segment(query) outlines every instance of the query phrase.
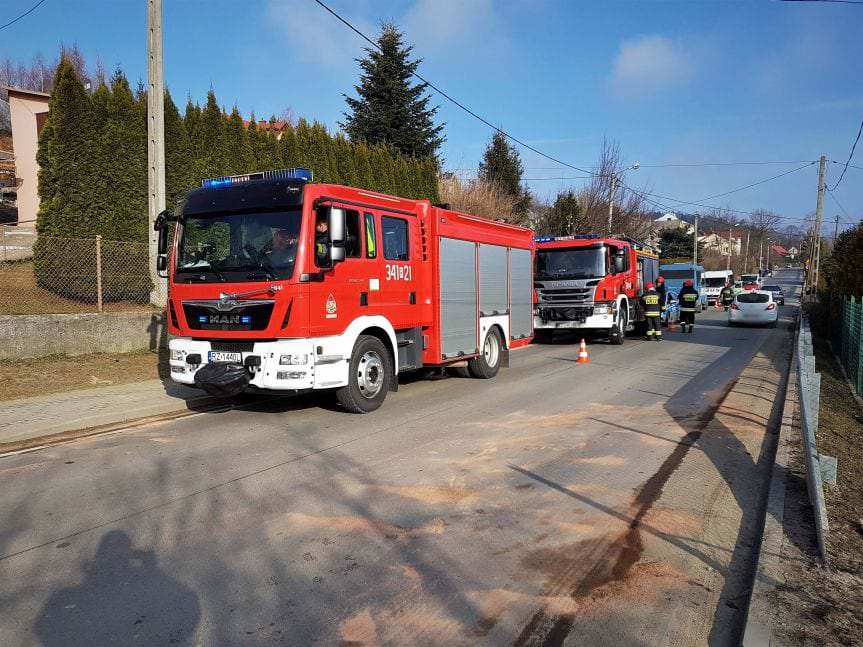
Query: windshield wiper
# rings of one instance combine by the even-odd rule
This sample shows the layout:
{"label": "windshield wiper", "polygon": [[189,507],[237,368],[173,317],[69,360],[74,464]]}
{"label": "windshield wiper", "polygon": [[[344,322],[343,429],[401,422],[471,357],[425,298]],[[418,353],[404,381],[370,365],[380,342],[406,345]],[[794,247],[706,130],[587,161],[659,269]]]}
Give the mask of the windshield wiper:
{"label": "windshield wiper", "polygon": [[220,282],[225,282],[225,278],[221,271],[209,264],[205,266],[195,267],[181,267],[177,269],[177,273],[190,274],[188,281],[199,278],[199,277],[194,276],[203,273],[211,273],[216,275]]}
{"label": "windshield wiper", "polygon": [[259,262],[255,264],[246,264],[232,267],[231,269],[236,271],[247,270],[261,270],[258,272],[254,272],[246,277],[251,278],[254,276],[262,275],[269,280],[278,280],[272,267],[262,262]]}

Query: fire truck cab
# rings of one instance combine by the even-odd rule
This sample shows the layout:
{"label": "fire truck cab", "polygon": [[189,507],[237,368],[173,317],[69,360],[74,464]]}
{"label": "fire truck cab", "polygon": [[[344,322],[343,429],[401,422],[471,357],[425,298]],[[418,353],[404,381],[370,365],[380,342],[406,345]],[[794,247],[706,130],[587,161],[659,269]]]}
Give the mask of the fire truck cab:
{"label": "fire truck cab", "polygon": [[622,344],[627,331],[633,330],[641,318],[638,300],[646,283],[655,281],[658,271],[658,252],[653,248],[623,236],[603,237],[593,234],[559,237],[536,237],[536,251],[534,331],[537,339],[550,340],[555,330],[576,330],[597,331],[606,334],[612,344]]}
{"label": "fire truck cab", "polygon": [[[164,212],[158,222],[161,270],[169,275],[168,319],[171,375],[174,380],[226,398],[251,389],[298,392],[316,389],[335,389],[340,405],[349,411],[361,413],[377,410],[389,391],[398,389],[398,373],[466,361],[472,377],[491,378],[508,362],[508,350],[528,344],[532,336],[532,231],[433,206],[429,201],[405,199],[350,187],[313,183],[307,169],[290,169],[208,180],[181,200],[174,213]],[[177,221],[173,247],[168,255],[167,222]]]}

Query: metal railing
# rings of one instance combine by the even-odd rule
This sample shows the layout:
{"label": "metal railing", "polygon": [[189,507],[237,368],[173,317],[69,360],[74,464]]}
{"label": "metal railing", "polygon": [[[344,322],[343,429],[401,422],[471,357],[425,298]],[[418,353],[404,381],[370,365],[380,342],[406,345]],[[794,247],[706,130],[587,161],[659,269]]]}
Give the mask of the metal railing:
{"label": "metal railing", "polygon": [[816,439],[819,420],[820,393],[821,375],[816,372],[815,357],[811,332],[808,320],[805,316],[801,316],[797,340],[797,369],[799,384],[800,420],[806,470],[806,477],[808,494],[813,510],[818,548],[824,564],[828,565],[827,541],[829,526],[823,485],[822,464],[823,457],[818,453]]}
{"label": "metal railing", "polygon": [[167,289],[164,280],[154,287],[149,274],[148,245],[143,243],[104,240],[100,237],[80,239],[39,236],[24,230],[11,232],[9,227],[0,232],[0,314],[50,314],[131,311],[151,308],[151,289],[164,296]]}

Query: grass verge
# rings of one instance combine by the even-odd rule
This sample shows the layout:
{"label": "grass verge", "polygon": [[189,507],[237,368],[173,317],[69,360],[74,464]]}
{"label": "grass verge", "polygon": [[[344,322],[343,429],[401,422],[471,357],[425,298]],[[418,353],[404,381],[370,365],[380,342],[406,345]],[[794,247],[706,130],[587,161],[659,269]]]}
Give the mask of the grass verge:
{"label": "grass verge", "polygon": [[160,378],[160,366],[167,366],[167,352],[142,351],[133,353],[97,354],[75,356],[55,355],[33,359],[0,361],[0,372],[3,376],[0,386],[0,401],[43,395],[80,389],[130,383]]}

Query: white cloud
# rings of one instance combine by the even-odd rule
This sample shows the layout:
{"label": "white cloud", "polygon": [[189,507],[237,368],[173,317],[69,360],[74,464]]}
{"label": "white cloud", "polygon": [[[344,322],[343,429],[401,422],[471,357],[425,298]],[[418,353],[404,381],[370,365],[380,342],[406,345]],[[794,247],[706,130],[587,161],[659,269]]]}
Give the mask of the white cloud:
{"label": "white cloud", "polygon": [[419,56],[441,58],[449,56],[465,57],[466,51],[473,61],[477,55],[481,57],[498,55],[501,49],[507,47],[507,40],[492,0],[419,0],[405,13],[400,26],[404,29],[407,41],[415,46],[415,51]]}
{"label": "white cloud", "polygon": [[624,97],[634,97],[654,94],[687,81],[692,77],[694,67],[691,56],[682,46],[661,35],[644,35],[623,42],[614,60],[610,82],[610,87],[615,94]]}

